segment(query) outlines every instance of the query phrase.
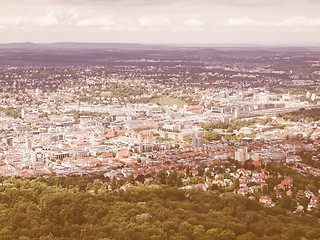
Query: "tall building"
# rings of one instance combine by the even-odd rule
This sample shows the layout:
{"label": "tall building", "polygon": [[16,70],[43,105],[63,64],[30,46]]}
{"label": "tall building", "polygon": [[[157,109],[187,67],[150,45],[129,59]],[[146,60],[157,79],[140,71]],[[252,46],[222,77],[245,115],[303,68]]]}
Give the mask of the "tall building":
{"label": "tall building", "polygon": [[309,92],[307,92],[306,95],[307,98],[310,98],[311,97],[311,93]]}
{"label": "tall building", "polygon": [[24,119],[25,117],[25,109],[23,107],[21,110],[21,118]]}
{"label": "tall building", "polygon": [[252,160],[255,161],[260,161],[260,155],[261,157],[260,153],[256,152],[252,152],[251,157]]}
{"label": "tall building", "polygon": [[236,151],[235,154],[235,160],[240,161],[245,161],[249,159],[248,150],[248,149],[249,148],[245,147],[243,148],[242,148]]}
{"label": "tall building", "polygon": [[196,148],[202,148],[204,144],[204,141],[202,137],[193,137],[192,140],[192,146]]}
{"label": "tall building", "polygon": [[25,145],[26,144],[25,146],[26,148],[26,152],[27,150],[28,152],[32,150],[32,140],[31,139],[26,137],[25,141],[26,141]]}
{"label": "tall building", "polygon": [[234,116],[237,120],[239,117],[239,109],[235,109],[234,114]]}

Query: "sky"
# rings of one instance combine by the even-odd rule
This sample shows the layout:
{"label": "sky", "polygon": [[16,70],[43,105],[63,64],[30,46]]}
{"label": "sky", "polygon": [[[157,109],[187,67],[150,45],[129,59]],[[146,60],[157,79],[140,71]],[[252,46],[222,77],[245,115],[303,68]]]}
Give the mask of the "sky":
{"label": "sky", "polygon": [[199,45],[203,44],[224,45],[236,44],[273,45],[320,45],[320,0],[170,0],[0,0],[0,43],[21,42],[49,43],[54,42],[107,42],[157,44],[192,44]]}

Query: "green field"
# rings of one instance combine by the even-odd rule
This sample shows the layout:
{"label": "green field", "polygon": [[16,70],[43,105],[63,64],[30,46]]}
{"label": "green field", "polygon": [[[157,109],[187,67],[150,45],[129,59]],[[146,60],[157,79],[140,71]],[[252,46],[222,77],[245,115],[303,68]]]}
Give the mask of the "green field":
{"label": "green field", "polygon": [[101,94],[101,97],[111,97],[112,96],[112,92],[108,91],[110,92],[104,91],[106,92],[101,92],[100,96]]}
{"label": "green field", "polygon": [[177,99],[170,97],[163,97],[159,98],[156,98],[151,100],[150,103],[162,105],[161,106],[169,105],[167,106],[170,106],[176,105],[180,108],[185,107],[183,106],[187,104],[188,103],[182,100],[178,99]]}

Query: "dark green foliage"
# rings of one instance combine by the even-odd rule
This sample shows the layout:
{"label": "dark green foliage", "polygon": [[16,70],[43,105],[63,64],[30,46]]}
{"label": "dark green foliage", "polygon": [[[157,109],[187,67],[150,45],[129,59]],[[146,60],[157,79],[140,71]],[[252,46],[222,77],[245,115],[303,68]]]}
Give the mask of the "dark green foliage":
{"label": "dark green foliage", "polygon": [[[287,167],[283,165],[271,163],[267,163],[266,170],[272,173],[274,173],[273,175],[275,176],[277,172],[281,174],[283,176],[288,176],[292,178],[296,189],[306,189],[307,186],[310,190],[314,190],[315,195],[320,187],[320,184],[319,177],[309,176],[303,176],[299,173],[298,172]],[[270,190],[276,184],[280,184],[280,179],[277,179],[276,177],[267,182],[267,184],[268,182]]]}
{"label": "dark green foliage", "polygon": [[216,132],[207,132],[204,137],[206,140],[211,141],[216,141],[221,140],[221,136]]}
{"label": "dark green foliage", "polygon": [[311,151],[307,150],[301,151],[295,154],[301,157],[302,162],[306,164],[316,168],[320,168],[320,162],[319,160],[315,160],[311,157],[315,156],[315,157],[319,155],[320,153],[320,148],[319,148],[315,151]]}
{"label": "dark green foliage", "polygon": [[[262,207],[258,202],[241,196],[230,193],[220,194],[216,191],[184,190],[174,188],[151,185],[147,187],[134,187],[126,190],[112,191],[100,191],[95,194],[90,191],[80,189],[77,182],[85,189],[91,188],[96,185],[102,187],[106,178],[96,179],[88,176],[84,178],[75,176],[68,178],[61,178],[53,177],[49,179],[21,180],[13,178],[5,180],[0,188],[0,239],[140,239],[190,239],[194,240],[211,239],[231,240],[236,239],[302,239],[318,239],[320,226],[315,217],[305,215],[286,215],[286,210],[280,207],[271,209]],[[164,171],[159,173],[158,177],[169,185],[177,185],[179,181],[179,175],[175,172],[168,174]],[[284,208],[288,208],[290,204],[285,198],[281,204]]]}
{"label": "dark green foliage", "polygon": [[253,165],[252,160],[249,160],[245,161],[245,162],[243,166],[244,169],[250,170],[254,170],[255,168],[254,163]]}
{"label": "dark green foliage", "polygon": [[303,108],[297,111],[286,113],[278,113],[277,116],[280,117],[281,117],[286,120],[295,121],[305,120],[310,122],[313,121],[319,121],[320,119],[320,108],[305,109]]}

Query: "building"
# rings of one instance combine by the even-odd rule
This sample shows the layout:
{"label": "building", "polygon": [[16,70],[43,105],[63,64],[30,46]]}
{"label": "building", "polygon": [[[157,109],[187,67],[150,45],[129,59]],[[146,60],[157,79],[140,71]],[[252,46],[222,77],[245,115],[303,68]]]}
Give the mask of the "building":
{"label": "building", "polygon": [[243,147],[245,148],[240,149],[235,152],[235,160],[243,162],[244,161],[248,160],[249,158],[248,152],[248,148],[247,147]]}
{"label": "building", "polygon": [[193,137],[192,140],[192,146],[196,148],[202,148],[204,145],[204,141],[202,137]]}
{"label": "building", "polygon": [[234,114],[234,116],[237,120],[239,118],[240,114],[239,113],[239,109],[235,109]]}
{"label": "building", "polygon": [[256,152],[251,152],[251,159],[254,161],[260,161],[261,155],[260,153]]}

